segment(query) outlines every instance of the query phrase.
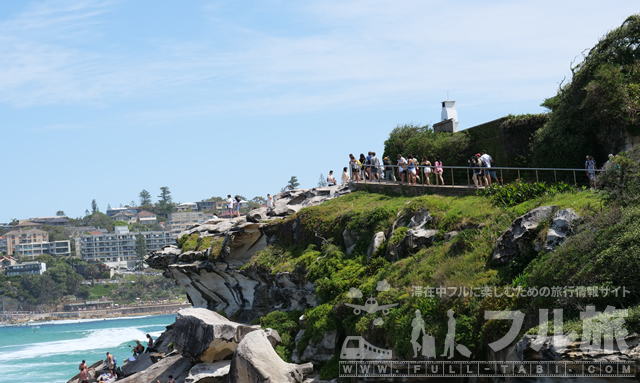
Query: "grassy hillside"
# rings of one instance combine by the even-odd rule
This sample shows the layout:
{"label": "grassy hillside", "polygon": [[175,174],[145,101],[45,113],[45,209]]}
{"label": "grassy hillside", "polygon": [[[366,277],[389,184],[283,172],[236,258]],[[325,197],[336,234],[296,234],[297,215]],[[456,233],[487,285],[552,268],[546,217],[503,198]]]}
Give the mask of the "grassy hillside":
{"label": "grassy hillside", "polygon": [[[603,204],[603,193],[580,191],[537,197],[508,208],[495,206],[487,197],[452,197],[426,196],[411,198],[359,192],[306,209],[278,224],[280,243],[256,254],[247,266],[274,272],[299,272],[316,284],[320,305],[306,312],[306,331],[300,344],[304,347],[308,341],[317,342],[325,331],[336,329],[343,335],[363,335],[370,343],[393,349],[400,358],[411,357],[413,352],[410,342],[412,321],[416,309],[420,309],[425,320],[427,331],[443,341],[447,331],[446,311],[453,308],[457,321],[456,341],[467,346],[477,355],[483,355],[485,345],[503,336],[508,329],[508,321],[484,321],[484,310],[519,310],[528,315],[522,333],[537,325],[538,308],[566,307],[569,321],[585,303],[595,303],[601,310],[608,304],[637,305],[634,298],[613,300],[609,298],[551,300],[547,299],[469,296],[465,297],[433,297],[415,296],[415,286],[449,287],[552,286],[626,285],[638,289],[632,275],[625,275],[622,270],[638,266],[640,237],[638,233],[640,210],[629,208],[623,211],[613,205]],[[555,204],[561,208],[573,208],[585,221],[577,235],[555,252],[504,266],[494,266],[489,261],[497,239],[515,218],[536,207]],[[399,241],[407,231],[401,228],[369,259],[366,251],[375,232],[389,231],[395,219],[407,221],[416,211],[427,209],[433,218],[427,227],[439,231],[434,245],[391,263],[384,256],[389,245]],[[400,303],[391,309],[383,324],[374,324],[377,314],[357,315],[344,304],[353,301],[346,295],[351,288],[359,288],[365,297],[376,297],[379,304]],[[283,357],[290,357],[294,345],[293,338],[299,329],[295,314],[275,312],[262,319],[262,324],[273,327],[286,334],[285,344],[278,349]],[[352,254],[346,255],[342,232],[346,229],[360,236]],[[324,376],[333,376],[337,370],[337,356],[325,367]],[[377,292],[377,283],[386,279],[392,288],[388,291]],[[460,231],[451,241],[444,241],[444,232]],[[628,324],[635,329],[639,324],[632,319]],[[544,230],[550,223],[543,223]]]}

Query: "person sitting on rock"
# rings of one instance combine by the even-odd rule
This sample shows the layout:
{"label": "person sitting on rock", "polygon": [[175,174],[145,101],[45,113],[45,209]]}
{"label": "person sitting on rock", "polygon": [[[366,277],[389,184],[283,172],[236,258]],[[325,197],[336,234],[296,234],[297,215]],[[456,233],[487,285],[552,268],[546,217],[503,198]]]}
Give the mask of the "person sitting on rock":
{"label": "person sitting on rock", "polygon": [[137,356],[142,354],[143,353],[145,349],[143,345],[139,342],[141,341],[136,340],[136,346],[134,347],[130,345],[129,346],[129,347],[133,347],[132,353],[133,351],[133,356]]}
{"label": "person sitting on rock", "polygon": [[329,174],[327,178],[327,182],[328,186],[335,186],[336,184],[336,180],[334,176],[333,175],[333,170],[330,170]]}
{"label": "person sitting on rock", "polygon": [[148,345],[145,351],[145,353],[155,352],[156,350],[154,346],[154,342],[152,336],[151,338],[150,334],[146,334],[146,336],[148,340]]}

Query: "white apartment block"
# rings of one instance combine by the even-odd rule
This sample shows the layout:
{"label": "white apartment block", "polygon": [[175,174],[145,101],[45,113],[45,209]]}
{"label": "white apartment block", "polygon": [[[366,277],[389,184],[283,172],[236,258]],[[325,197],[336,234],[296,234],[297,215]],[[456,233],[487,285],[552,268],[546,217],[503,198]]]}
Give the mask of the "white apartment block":
{"label": "white apartment block", "polygon": [[14,254],[22,255],[32,259],[43,254],[48,254],[54,256],[71,256],[71,246],[69,240],[65,240],[63,241],[44,242],[34,243],[26,243],[16,244],[14,248]]}
{"label": "white apartment block", "polygon": [[111,267],[120,268],[131,268],[135,266],[136,259],[135,246],[137,236],[141,234],[145,237],[148,250],[160,250],[164,245],[175,244],[176,234],[166,231],[130,232],[126,226],[118,226],[115,233],[97,233],[79,236],[75,238],[77,256],[84,260],[94,260],[102,262]]}

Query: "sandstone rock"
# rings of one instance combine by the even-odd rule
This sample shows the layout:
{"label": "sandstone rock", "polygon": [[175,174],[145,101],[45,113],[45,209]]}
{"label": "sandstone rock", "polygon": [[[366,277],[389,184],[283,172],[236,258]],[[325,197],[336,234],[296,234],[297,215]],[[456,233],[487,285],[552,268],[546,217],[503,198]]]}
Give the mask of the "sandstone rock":
{"label": "sandstone rock", "polygon": [[349,249],[354,247],[357,241],[360,237],[360,236],[355,233],[350,232],[348,229],[345,229],[342,234],[345,246],[345,249],[347,249],[347,254],[350,254]]}
{"label": "sandstone rock", "polygon": [[384,232],[379,232],[374,235],[374,236],[368,248],[367,254],[370,259],[373,255],[384,242],[386,239]]}
{"label": "sandstone rock", "polygon": [[316,345],[308,345],[305,349],[300,359],[304,361],[307,361],[318,364],[326,362],[334,355],[339,331],[335,330],[324,332],[321,340]]}
{"label": "sandstone rock", "polygon": [[127,377],[147,369],[154,364],[149,353],[145,353],[138,356],[132,357],[136,360],[132,361],[129,359],[124,360],[121,366],[122,372],[124,377]]}
{"label": "sandstone rock", "polygon": [[[88,365],[89,370],[88,374],[90,381],[94,382],[98,379],[95,378],[99,376],[105,371],[106,366],[103,360],[101,360],[89,366]],[[79,383],[79,373],[66,382],[68,383]]]}
{"label": "sandstone rock", "polygon": [[493,262],[504,264],[511,262],[514,258],[526,256],[534,250],[530,247],[537,234],[538,227],[542,221],[550,221],[557,206],[544,206],[532,210],[524,215],[517,218],[501,236],[497,240],[492,257]]}
{"label": "sandstone rock", "polygon": [[161,250],[155,251],[151,251],[149,255],[145,256],[145,262],[151,267],[160,270],[165,270],[172,264],[176,263],[178,257],[181,253],[181,249],[174,245],[170,245],[168,246],[164,246]]}
{"label": "sandstone rock", "polygon": [[580,217],[572,208],[559,210],[554,214],[552,222],[546,236],[546,242],[543,249],[548,252],[555,251],[556,247],[562,243],[567,237],[573,233],[575,224],[580,220]]}
{"label": "sandstone rock", "polygon": [[261,207],[260,208],[254,209],[249,212],[246,217],[248,222],[259,223],[262,221],[269,219],[267,207]]}
{"label": "sandstone rock", "polygon": [[171,344],[175,339],[173,331],[174,324],[170,324],[172,325],[167,326],[165,331],[155,340],[154,345],[157,352],[166,354],[174,350],[169,348],[169,344]]}
{"label": "sandstone rock", "polygon": [[428,211],[423,209],[421,209],[414,213],[414,214],[411,218],[409,224],[406,226],[409,228],[420,229],[424,228],[427,224],[432,218]]}
{"label": "sandstone rock", "polygon": [[418,251],[421,249],[432,246],[438,233],[438,230],[422,229],[417,228],[408,230],[406,235],[402,241],[395,245],[390,245],[387,251],[387,258],[392,261],[396,261],[405,256],[410,252]]}
{"label": "sandstone rock", "polygon": [[175,347],[178,352],[193,362],[202,362],[209,363],[222,360],[233,354],[238,344],[246,334],[258,330],[260,326],[249,326],[236,323],[212,311],[198,308],[180,310],[176,319],[174,330],[175,334]]}
{"label": "sandstone rock", "polygon": [[264,331],[255,331],[246,335],[237,348],[232,359],[229,374],[229,383],[256,383],[254,382],[302,383],[305,376],[313,371],[313,367],[311,363],[300,365],[290,364],[283,361],[271,346]]}
{"label": "sandstone rock", "polygon": [[267,337],[270,343],[274,349],[278,345],[282,343],[282,340],[279,334],[276,330],[269,328],[268,328],[264,330]]}
{"label": "sandstone rock", "polygon": [[166,358],[151,366],[145,370],[118,381],[118,382],[127,383],[154,382],[158,380],[165,383],[168,379],[169,375],[173,375],[174,379],[188,372],[192,364],[188,359],[180,355],[174,355]]}
{"label": "sandstone rock", "polygon": [[192,367],[188,375],[185,380],[185,383],[217,383],[228,382],[228,376],[231,360],[224,360],[208,364],[198,364]]}

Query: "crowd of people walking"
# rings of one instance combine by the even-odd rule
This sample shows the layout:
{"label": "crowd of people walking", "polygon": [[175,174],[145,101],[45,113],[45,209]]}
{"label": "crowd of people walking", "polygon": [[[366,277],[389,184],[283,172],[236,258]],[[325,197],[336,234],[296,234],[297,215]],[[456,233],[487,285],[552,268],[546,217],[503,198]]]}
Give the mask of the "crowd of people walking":
{"label": "crowd of people walking", "polygon": [[[406,155],[406,159],[403,155],[398,154],[395,163],[386,156],[380,161],[375,152],[368,152],[367,156],[360,154],[359,158],[349,153],[349,169],[345,166],[341,180],[343,184],[349,181],[359,182],[364,180],[375,181],[396,182],[400,184],[415,185],[419,183],[426,185],[445,186],[443,163],[439,156],[433,157],[433,163],[427,155],[419,158],[411,154]],[[499,182],[495,171],[488,170],[493,166],[493,158],[483,150],[482,155],[478,154],[469,160],[469,166],[474,168],[474,182],[477,188],[492,185],[492,178]],[[349,177],[348,169],[352,173]]]}

